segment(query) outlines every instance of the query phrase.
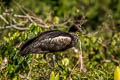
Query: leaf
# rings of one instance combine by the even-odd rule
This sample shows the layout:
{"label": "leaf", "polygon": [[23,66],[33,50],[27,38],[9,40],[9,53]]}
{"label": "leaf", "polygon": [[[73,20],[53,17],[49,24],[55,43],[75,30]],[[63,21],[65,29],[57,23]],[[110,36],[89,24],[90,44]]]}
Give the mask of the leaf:
{"label": "leaf", "polygon": [[29,26],[29,30],[33,31],[35,27],[35,24],[30,24]]}
{"label": "leaf", "polygon": [[69,79],[72,80],[72,78]]}
{"label": "leaf", "polygon": [[67,58],[65,58],[62,60],[62,64],[65,66],[67,66],[69,63],[69,59]]}
{"label": "leaf", "polygon": [[114,80],[120,80],[120,68],[118,66],[115,68],[114,75]]}
{"label": "leaf", "polygon": [[58,72],[55,78],[55,80],[59,80],[60,76],[59,78],[59,74]]}
{"label": "leaf", "polygon": [[27,38],[27,33],[22,33],[21,37],[22,41],[26,40]]}
{"label": "leaf", "polygon": [[35,31],[36,36],[40,31],[40,27],[38,26],[36,26]]}
{"label": "leaf", "polygon": [[54,21],[57,25],[59,22],[59,17],[55,16],[54,19]]}
{"label": "leaf", "polygon": [[7,42],[9,42],[9,39],[6,37],[4,37],[3,40]]}
{"label": "leaf", "polygon": [[55,80],[55,73],[52,71],[50,75],[50,80]]}

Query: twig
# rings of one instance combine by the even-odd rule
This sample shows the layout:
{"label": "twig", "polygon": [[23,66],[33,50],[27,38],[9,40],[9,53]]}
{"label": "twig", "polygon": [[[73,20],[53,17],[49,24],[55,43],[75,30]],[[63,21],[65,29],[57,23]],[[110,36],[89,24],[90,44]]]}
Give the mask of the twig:
{"label": "twig", "polygon": [[6,24],[10,24],[9,23],[1,14],[0,17]]}
{"label": "twig", "polygon": [[93,33],[83,34],[87,37],[92,37],[96,35],[100,32],[102,31],[97,31]]}
{"label": "twig", "polygon": [[23,26],[27,23],[29,22],[27,21],[22,21],[22,22],[14,24],[8,26],[2,27],[0,25],[0,29],[6,29],[13,28],[19,30],[27,30],[29,28],[25,27],[27,28],[19,27],[17,26]]}
{"label": "twig", "polygon": [[[70,22],[72,20],[70,19],[63,23],[59,24],[53,24],[49,25],[44,23],[43,20],[42,20],[36,16],[32,16],[28,14],[30,13],[26,13],[26,11],[24,11],[24,7],[23,7],[18,3],[14,0],[13,1],[20,9],[24,14],[25,15],[20,15],[14,14],[13,17],[22,18],[24,19],[25,17],[27,19],[34,24],[36,24],[41,27],[44,28],[49,28],[62,27],[66,27],[66,24]],[[14,19],[16,18],[12,19],[12,20],[15,24],[4,26],[6,27],[0,27],[0,29],[4,29],[13,28],[19,30],[26,30],[29,28],[24,28],[18,27],[19,25],[19,23],[16,23],[18,22]],[[7,24],[8,23],[10,22],[6,21],[5,17],[4,20]],[[4,15],[8,15],[10,14],[6,14]],[[27,11],[28,11],[28,10],[27,9]],[[25,25],[25,24],[24,23],[24,25]]]}
{"label": "twig", "polygon": [[21,5],[14,0],[12,0],[20,9],[25,15],[27,13],[23,10]]}
{"label": "twig", "polygon": [[[34,22],[38,21],[40,24],[43,24],[43,22],[40,18],[33,16],[31,16],[29,15],[31,19],[36,20]],[[24,15],[20,15],[14,14],[14,17],[21,18],[28,18],[28,16]]]}
{"label": "twig", "polygon": [[29,28],[24,28],[18,27],[15,25],[10,26],[18,30],[27,30]]}
{"label": "twig", "polygon": [[13,1],[20,9],[26,16],[31,22],[35,24],[35,22],[36,21],[32,20],[31,16],[24,11],[24,7],[23,7],[18,3],[14,0]]}
{"label": "twig", "polygon": [[[49,25],[49,26],[48,25],[45,25],[45,23],[40,18],[28,15],[28,16],[24,16],[24,15],[17,15],[17,14],[14,14],[15,17],[19,17],[19,18],[28,18],[29,17],[30,19],[29,20],[32,22],[33,22],[32,18],[33,19],[36,20],[36,21],[33,21],[37,23],[36,21],[40,22],[38,24],[41,24],[42,25],[42,27],[48,28],[48,27],[57,27],[57,26],[60,26],[61,27],[65,26],[68,23],[71,21],[71,19],[67,20],[66,22],[60,24],[51,24],[51,25]],[[48,26],[48,27],[45,27],[45,26]],[[44,25],[44,26],[43,25]]]}
{"label": "twig", "polygon": [[17,23],[17,22],[13,17],[12,21],[15,23]]}
{"label": "twig", "polygon": [[67,80],[69,80],[70,79],[72,74],[73,74],[73,72],[78,64],[79,64],[79,59],[73,68]]}
{"label": "twig", "polygon": [[36,16],[36,14],[29,9],[24,7],[23,5],[22,7],[23,9],[34,16]]}
{"label": "twig", "polygon": [[30,21],[39,25],[40,27],[45,28],[50,28],[59,27],[57,26],[61,27],[65,27],[67,23],[69,23],[71,19],[70,19],[67,21],[63,23],[59,24],[53,24],[49,25],[45,24],[42,20],[37,17],[31,16],[29,15],[27,16],[14,14],[15,17],[24,18],[29,18]]}
{"label": "twig", "polygon": [[49,26],[54,27],[59,27],[57,26],[62,27],[66,27],[66,24],[70,22],[72,20],[70,19],[65,22],[60,24],[53,24]]}
{"label": "twig", "polygon": [[31,22],[35,24],[35,23],[32,19],[30,15],[26,14],[26,15]]}
{"label": "twig", "polygon": [[34,62],[35,55],[33,55],[33,58],[31,64],[29,65],[30,71],[28,72],[27,79],[29,79],[33,66]]}
{"label": "twig", "polygon": [[24,28],[18,27],[15,25],[9,25],[11,26],[0,27],[0,29],[5,29],[14,28],[18,30],[27,30],[29,28]]}

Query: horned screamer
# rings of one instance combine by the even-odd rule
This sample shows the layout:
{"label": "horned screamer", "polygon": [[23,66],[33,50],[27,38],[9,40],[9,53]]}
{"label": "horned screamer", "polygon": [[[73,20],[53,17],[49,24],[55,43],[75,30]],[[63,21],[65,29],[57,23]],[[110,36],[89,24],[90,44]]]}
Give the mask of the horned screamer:
{"label": "horned screamer", "polygon": [[81,29],[81,25],[79,24],[74,24],[69,28],[68,32],[64,32],[59,30],[53,30],[40,33],[39,35],[35,37],[30,40],[26,41],[22,46],[20,50],[20,55],[23,56],[27,55],[31,53],[34,53],[32,54],[37,53],[45,54],[48,53],[54,53],[59,51],[63,51],[70,48],[75,46],[78,42],[78,36],[76,32],[80,32],[82,31]]}

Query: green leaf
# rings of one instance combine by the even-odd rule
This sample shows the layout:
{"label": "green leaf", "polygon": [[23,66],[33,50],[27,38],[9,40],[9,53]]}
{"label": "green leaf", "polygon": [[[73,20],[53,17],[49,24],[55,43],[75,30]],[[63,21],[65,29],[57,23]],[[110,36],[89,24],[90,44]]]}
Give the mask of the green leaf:
{"label": "green leaf", "polygon": [[30,24],[29,26],[29,30],[33,31],[35,27],[35,25],[34,24]]}
{"label": "green leaf", "polygon": [[55,73],[52,71],[50,75],[50,80],[55,80]]}
{"label": "green leaf", "polygon": [[38,26],[36,26],[35,31],[36,36],[40,31],[40,27]]}
{"label": "green leaf", "polygon": [[120,80],[120,68],[118,66],[115,68],[114,75],[114,80]]}
{"label": "green leaf", "polygon": [[59,17],[55,16],[54,19],[54,21],[57,25],[59,22]]}
{"label": "green leaf", "polygon": [[22,33],[21,37],[22,41],[26,40],[27,38],[27,33]]}
{"label": "green leaf", "polygon": [[59,78],[59,74],[58,72],[55,78],[55,80],[59,80],[60,76]]}
{"label": "green leaf", "polygon": [[69,79],[72,80],[72,78]]}
{"label": "green leaf", "polygon": [[67,58],[65,58],[62,60],[62,64],[65,66],[67,66],[69,63],[69,59]]}

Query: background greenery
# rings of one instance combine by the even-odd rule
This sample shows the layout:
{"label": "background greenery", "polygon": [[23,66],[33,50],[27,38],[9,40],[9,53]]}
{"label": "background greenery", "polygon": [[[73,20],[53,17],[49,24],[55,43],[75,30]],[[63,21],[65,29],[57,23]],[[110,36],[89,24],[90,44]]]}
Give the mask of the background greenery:
{"label": "background greenery", "polygon": [[[14,14],[23,15],[29,14],[31,16],[38,16],[38,18],[42,19],[44,23],[48,25],[55,24],[60,24],[70,19],[72,21],[62,27],[57,26],[59,27],[53,28],[65,31],[66,31],[73,22],[77,19],[82,16],[86,16],[86,23],[84,23],[82,27],[83,29],[83,33],[85,34],[79,34],[79,38],[82,43],[82,47],[84,66],[87,70],[86,72],[80,71],[80,69],[79,65],[75,66],[78,60],[78,53],[76,53],[71,49],[68,50],[64,52],[60,52],[56,53],[57,63],[58,61],[57,67],[53,69],[50,68],[47,63],[44,59],[42,54],[35,54],[33,55],[31,54],[25,57],[21,57],[19,54],[20,47],[19,45],[23,42],[32,38],[41,32],[43,32],[51,29],[40,28],[42,27],[36,23],[29,22],[28,24],[24,25],[24,27],[28,27],[28,29],[23,31],[17,30],[13,28],[3,29],[0,28],[0,79],[3,80],[19,80],[23,79],[28,80],[26,79],[33,80],[46,80],[50,79],[50,75],[54,74],[54,73],[59,76],[60,80],[113,80],[113,75],[114,69],[120,62],[120,0],[16,0],[18,1],[10,0],[4,0],[0,1],[0,15],[2,15],[9,23],[8,25],[4,20],[0,18],[0,27],[4,27],[15,23],[16,22],[12,19],[15,19],[17,23],[19,23],[23,21],[27,21],[29,19],[14,18]],[[52,59],[51,61],[52,54],[48,54],[50,63],[52,66]],[[79,49],[79,43],[75,48]],[[68,27],[63,27],[67,25]],[[7,15],[5,14],[9,14],[9,16]],[[51,80],[53,80],[52,77]]]}

